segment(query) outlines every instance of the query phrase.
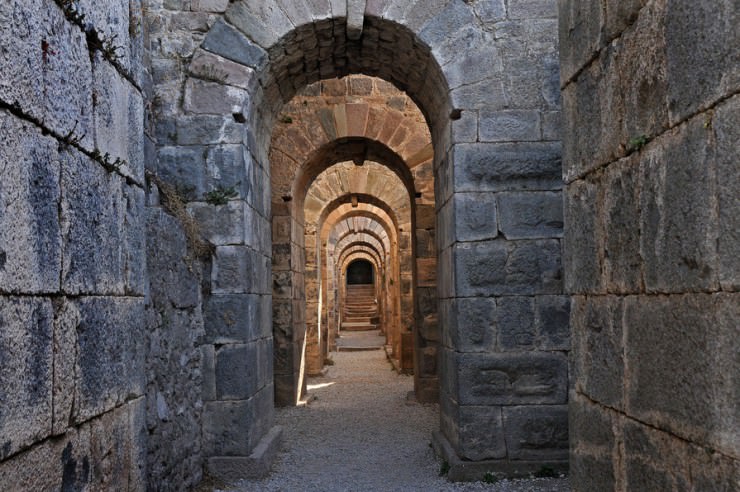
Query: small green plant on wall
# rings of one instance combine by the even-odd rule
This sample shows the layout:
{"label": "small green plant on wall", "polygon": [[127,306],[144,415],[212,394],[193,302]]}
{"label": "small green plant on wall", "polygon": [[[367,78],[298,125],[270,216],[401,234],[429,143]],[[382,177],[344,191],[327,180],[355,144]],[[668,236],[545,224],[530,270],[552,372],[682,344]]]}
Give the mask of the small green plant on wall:
{"label": "small green plant on wall", "polygon": [[220,186],[204,194],[205,201],[210,204],[218,206],[227,204],[229,200],[238,196],[238,193],[235,186],[229,187],[222,187]]}

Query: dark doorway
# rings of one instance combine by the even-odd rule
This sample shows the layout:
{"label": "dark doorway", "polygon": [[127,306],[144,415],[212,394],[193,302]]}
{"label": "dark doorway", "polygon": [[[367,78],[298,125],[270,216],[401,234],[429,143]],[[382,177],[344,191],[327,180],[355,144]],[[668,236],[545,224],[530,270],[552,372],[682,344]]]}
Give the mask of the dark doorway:
{"label": "dark doorway", "polygon": [[347,285],[368,284],[374,284],[374,271],[373,266],[369,261],[360,259],[352,262],[347,269]]}

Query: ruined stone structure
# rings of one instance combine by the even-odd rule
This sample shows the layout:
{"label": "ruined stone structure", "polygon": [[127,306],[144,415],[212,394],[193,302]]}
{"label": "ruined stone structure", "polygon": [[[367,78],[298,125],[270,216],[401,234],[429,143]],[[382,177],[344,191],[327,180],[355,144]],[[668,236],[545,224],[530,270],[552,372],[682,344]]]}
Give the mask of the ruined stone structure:
{"label": "ruined stone structure", "polygon": [[740,39],[737,1],[417,0],[5,0],[0,12],[0,490],[190,489],[207,473],[226,478],[265,474],[279,445],[281,430],[273,425],[275,405],[295,405],[305,394],[305,376],[320,372],[349,314],[347,268],[359,259],[372,265],[373,324],[380,325],[396,368],[414,372],[416,399],[440,402],[440,428],[431,439],[454,479],[480,479],[486,472],[514,475],[569,468],[575,490],[733,490],[738,482],[739,250]]}

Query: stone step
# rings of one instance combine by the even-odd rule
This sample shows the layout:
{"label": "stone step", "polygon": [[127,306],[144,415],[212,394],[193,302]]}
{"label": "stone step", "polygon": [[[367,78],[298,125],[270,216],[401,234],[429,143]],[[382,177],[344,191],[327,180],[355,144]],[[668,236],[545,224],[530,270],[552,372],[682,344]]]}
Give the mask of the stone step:
{"label": "stone step", "polygon": [[342,322],[341,326],[343,331],[363,331],[376,330],[377,326],[373,324],[360,322]]}

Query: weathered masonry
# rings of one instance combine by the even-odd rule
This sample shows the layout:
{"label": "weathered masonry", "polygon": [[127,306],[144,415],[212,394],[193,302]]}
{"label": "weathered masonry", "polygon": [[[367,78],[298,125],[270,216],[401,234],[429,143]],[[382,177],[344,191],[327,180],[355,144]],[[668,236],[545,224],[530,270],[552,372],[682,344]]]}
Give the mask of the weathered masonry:
{"label": "weathered masonry", "polygon": [[341,331],[370,325],[383,330],[388,355],[399,371],[414,372],[417,400],[440,403],[440,428],[430,439],[455,480],[569,469],[574,490],[733,490],[740,479],[739,365],[740,205],[740,8],[736,0],[605,0],[4,0],[0,13],[0,490],[192,489],[206,472],[226,479],[266,473],[283,431],[274,425],[275,406],[294,405],[305,397],[305,377],[321,372]]}

